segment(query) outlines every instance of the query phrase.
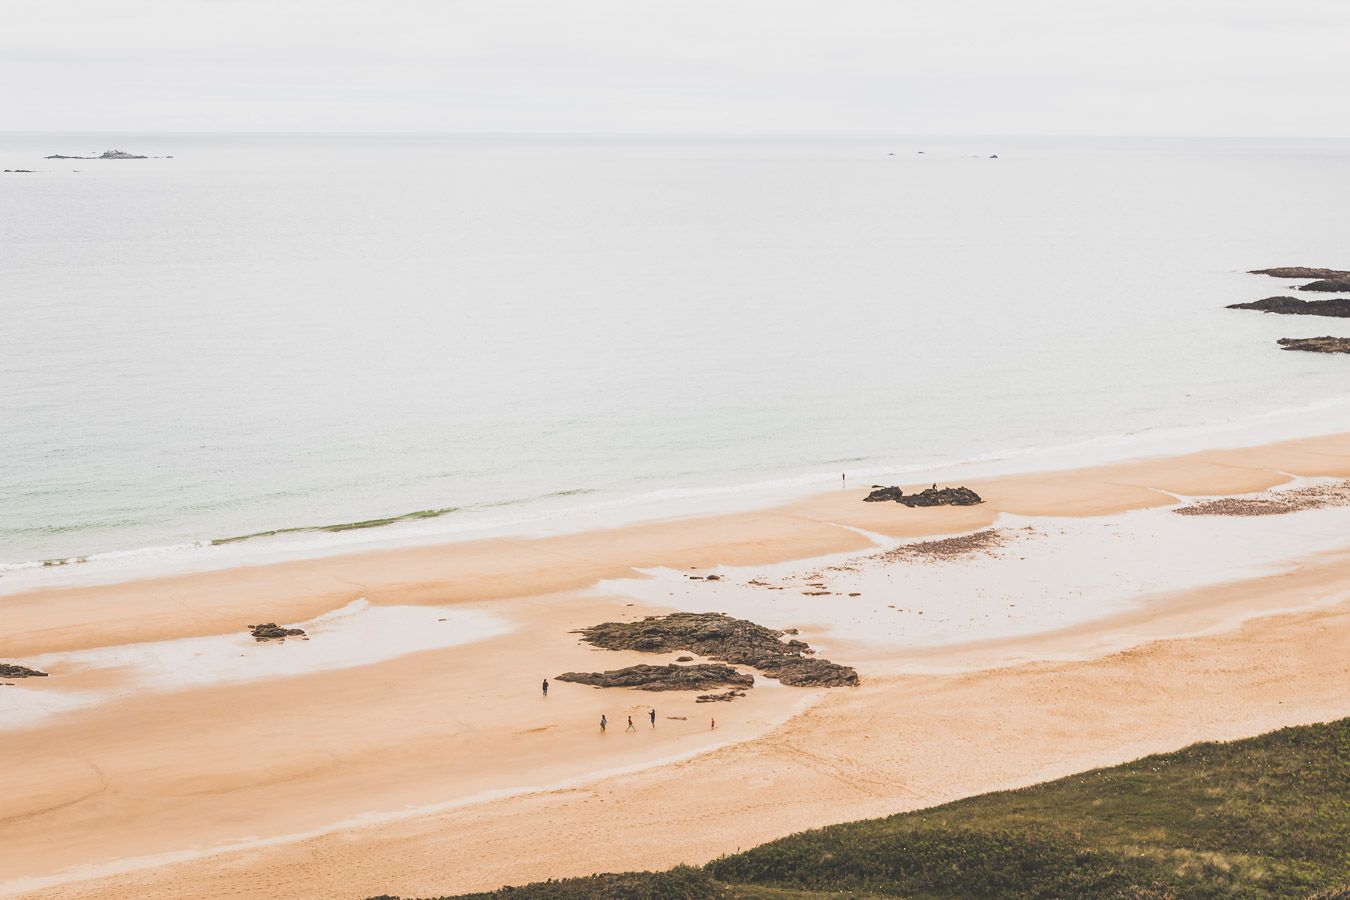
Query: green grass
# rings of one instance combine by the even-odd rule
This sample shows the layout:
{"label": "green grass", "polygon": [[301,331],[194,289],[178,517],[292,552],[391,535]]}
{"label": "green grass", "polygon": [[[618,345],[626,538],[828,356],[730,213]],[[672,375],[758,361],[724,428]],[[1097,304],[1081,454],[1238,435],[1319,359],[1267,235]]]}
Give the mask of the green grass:
{"label": "green grass", "polygon": [[697,868],[681,867],[663,873],[631,873],[547,882],[466,897],[523,900],[590,900],[594,898],[661,898],[671,900],[802,898],[832,896],[928,898],[1276,898],[1316,896],[1350,900],[1350,719],[1289,729],[1231,743],[1206,743],[1024,789],[988,794],[925,810],[828,827],[787,837]]}

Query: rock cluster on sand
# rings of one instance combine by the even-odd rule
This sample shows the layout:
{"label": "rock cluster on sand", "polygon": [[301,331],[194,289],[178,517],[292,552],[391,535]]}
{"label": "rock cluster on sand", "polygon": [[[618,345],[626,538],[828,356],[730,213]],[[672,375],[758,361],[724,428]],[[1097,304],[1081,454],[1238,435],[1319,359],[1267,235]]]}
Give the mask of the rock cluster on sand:
{"label": "rock cluster on sand", "polygon": [[0,678],[18,678],[41,677],[48,677],[48,673],[15,664],[10,664],[0,663]]}
{"label": "rock cluster on sand", "polygon": [[986,529],[972,533],[945,538],[902,544],[871,557],[887,563],[920,560],[953,559],[976,554],[991,554],[1005,543],[1006,538],[1003,532],[993,529]]}
{"label": "rock cluster on sand", "polygon": [[1285,350],[1294,350],[1324,353],[1350,353],[1350,338],[1330,336],[1307,338],[1283,338],[1278,340],[1278,344]]}
{"label": "rock cluster on sand", "polygon": [[706,694],[700,695],[696,698],[696,702],[700,703],[709,702],[728,702],[741,697],[745,696],[744,691],[732,690],[721,693],[715,694]]}
{"label": "rock cluster on sand", "polygon": [[265,623],[261,624],[248,626],[255,640],[261,642],[272,640],[283,640],[287,637],[294,636],[305,636],[305,632],[301,629],[295,628],[283,628],[274,623]]}
{"label": "rock cluster on sand", "polygon": [[754,677],[725,664],[668,665],[658,666],[644,664],[600,673],[585,673],[571,672],[556,676],[555,680],[604,687],[625,687],[648,691],[701,690],[724,687],[749,688],[753,686]]}
{"label": "rock cluster on sand", "polygon": [[894,486],[889,487],[873,485],[873,490],[862,499],[866,502],[894,501],[910,507],[927,507],[947,505],[967,506],[983,503],[982,498],[972,490],[963,486],[954,488],[947,487],[941,488],[932,487],[915,494],[906,495],[901,488]]}
{"label": "rock cluster on sand", "polygon": [[1177,507],[1173,510],[1177,515],[1192,516],[1253,516],[1280,515],[1298,511],[1338,506],[1350,506],[1350,480],[1332,484],[1322,484],[1286,490],[1270,491],[1256,497],[1222,497]]}
{"label": "rock cluster on sand", "polygon": [[1311,301],[1285,296],[1276,296],[1246,303],[1230,304],[1227,309],[1249,309],[1278,314],[1295,315],[1312,315],[1334,317],[1350,317],[1350,298],[1333,298]]}
{"label": "rock cluster on sand", "polygon": [[650,616],[636,622],[608,622],[577,631],[587,643],[607,649],[665,653],[685,651],[736,665],[751,666],[790,686],[854,686],[860,682],[853,668],[810,657],[814,652],[805,642],[795,639],[783,642],[781,632],[719,613],[675,613],[662,616]]}

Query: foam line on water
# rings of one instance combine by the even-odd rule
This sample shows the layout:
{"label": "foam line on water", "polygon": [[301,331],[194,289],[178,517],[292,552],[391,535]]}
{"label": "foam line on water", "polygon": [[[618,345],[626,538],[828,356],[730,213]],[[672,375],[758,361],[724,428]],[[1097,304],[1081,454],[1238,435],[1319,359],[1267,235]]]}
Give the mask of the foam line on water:
{"label": "foam line on water", "polygon": [[[537,536],[615,527],[656,519],[740,511],[792,500],[839,484],[839,472],[809,472],[743,483],[663,488],[577,503],[575,491],[504,511],[492,507],[433,518],[407,520],[376,528],[350,532],[285,534],[214,546],[211,540],[94,554],[63,560],[0,564],[0,595],[44,587],[111,582],[166,573],[209,570],[371,550],[504,536]],[[1208,449],[1252,446],[1276,441],[1350,432],[1350,398],[1339,398],[1228,421],[1104,436],[1057,446],[1002,449],[946,461],[878,463],[849,470],[850,486],[862,486],[874,480],[912,482],[989,478],[1025,472],[1073,469],[1133,459],[1176,455]]]}

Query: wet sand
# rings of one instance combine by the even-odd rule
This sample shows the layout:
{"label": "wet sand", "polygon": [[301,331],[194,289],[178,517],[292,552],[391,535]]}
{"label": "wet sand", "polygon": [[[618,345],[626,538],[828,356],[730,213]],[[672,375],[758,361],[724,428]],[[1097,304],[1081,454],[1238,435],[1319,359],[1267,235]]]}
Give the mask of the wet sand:
{"label": "wet sand", "polygon": [[[426,605],[484,612],[507,622],[510,631],[473,643],[396,655],[366,665],[172,690],[145,690],[132,669],[65,670],[4,691],[113,693],[116,698],[0,733],[0,894],[51,897],[313,897],[436,894],[594,871],[696,862],[814,825],[892,812],[1125,760],[1199,739],[1223,739],[1350,713],[1345,647],[1350,644],[1350,545],[1289,558],[1276,572],[1138,597],[1134,607],[1053,631],[939,646],[889,647],[832,635],[826,611],[801,636],[861,672],[860,689],[807,690],[761,685],[733,703],[695,704],[691,695],[598,690],[559,683],[542,699],[538,680],[571,669],[597,670],[675,657],[594,650],[567,633],[586,624],[665,611],[653,596],[639,601],[596,583],[638,577],[638,570],[767,565],[877,549],[865,533],[916,538],[969,532],[995,525],[1000,516],[1104,517],[1176,504],[1178,496],[1219,496],[1264,491],[1296,476],[1350,478],[1350,435],[969,482],[988,502],[978,507],[923,509],[859,502],[864,490],[839,490],[757,512],[656,522],[579,535],[464,542],[0,597],[0,659],[235,633],[253,621],[301,622],[363,598],[374,606]],[[1306,512],[1261,518],[1262,528],[1307,529]],[[1199,542],[1214,539],[1206,516],[1179,517]],[[601,737],[596,722],[604,711],[612,727]],[[656,729],[644,717],[649,704],[659,710]]]}

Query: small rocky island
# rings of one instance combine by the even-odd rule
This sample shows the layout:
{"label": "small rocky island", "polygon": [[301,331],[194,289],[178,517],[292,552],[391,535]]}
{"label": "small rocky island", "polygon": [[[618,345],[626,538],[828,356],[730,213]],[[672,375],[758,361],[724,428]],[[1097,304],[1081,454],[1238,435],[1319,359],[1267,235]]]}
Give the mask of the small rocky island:
{"label": "small rocky island", "polygon": [[911,507],[928,507],[948,505],[963,506],[977,505],[984,501],[975,491],[963,486],[954,488],[949,487],[939,488],[935,485],[916,494],[907,495],[897,486],[888,486],[873,485],[873,489],[863,500],[869,502],[893,501]]}
{"label": "small rocky island", "polygon": [[1278,344],[1285,350],[1292,350],[1322,353],[1350,353],[1350,338],[1330,336],[1307,338],[1283,338],[1278,340]]}
{"label": "small rocky island", "polygon": [[1297,279],[1304,279],[1308,278],[1334,280],[1345,280],[1350,279],[1350,271],[1298,266],[1294,267],[1279,267],[1257,270],[1250,270],[1248,274],[1257,274],[1280,278]]}
{"label": "small rocky island", "polygon": [[[1337,297],[1310,301],[1288,296],[1275,296],[1256,301],[1229,305],[1229,309],[1249,309],[1285,315],[1311,315],[1329,317],[1350,318],[1350,297]],[[1316,278],[1312,282],[1299,286],[1298,290],[1333,293],[1350,293],[1350,271],[1308,267],[1280,267],[1253,271],[1249,273],[1285,278]],[[1350,353],[1350,338],[1322,336],[1309,338],[1282,338],[1277,342],[1282,349],[1322,353]]]}
{"label": "small rocky island", "polygon": [[131,159],[145,159],[149,158],[148,156],[132,154],[121,150],[108,150],[97,156],[73,156],[56,154],[45,157],[46,159],[71,160],[120,159],[118,160]]}
{"label": "small rocky island", "polygon": [[1350,317],[1350,298],[1331,298],[1311,301],[1287,296],[1274,296],[1247,303],[1230,304],[1227,309],[1249,309],[1285,315],[1309,315],[1335,317]]}
{"label": "small rocky island", "polygon": [[754,677],[731,667],[737,665],[752,667],[788,686],[817,687],[858,686],[856,669],[813,657],[814,652],[806,642],[794,639],[783,641],[785,633],[719,613],[675,613],[662,616],[650,616],[636,622],[608,622],[577,631],[585,642],[604,649],[664,653],[685,651],[731,665],[717,666],[707,664],[654,666],[638,666],[602,673],[566,673],[557,679],[604,686],[630,686],[645,690],[684,690],[723,687],[747,689],[753,686]]}
{"label": "small rocky island", "polygon": [[1251,270],[1248,274],[1258,274],[1281,278],[1300,279],[1316,279],[1297,288],[1302,291],[1327,292],[1337,293],[1350,292],[1350,271],[1323,268],[1305,267],[1278,267],[1269,269]]}

